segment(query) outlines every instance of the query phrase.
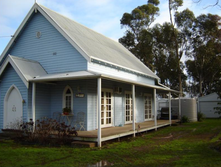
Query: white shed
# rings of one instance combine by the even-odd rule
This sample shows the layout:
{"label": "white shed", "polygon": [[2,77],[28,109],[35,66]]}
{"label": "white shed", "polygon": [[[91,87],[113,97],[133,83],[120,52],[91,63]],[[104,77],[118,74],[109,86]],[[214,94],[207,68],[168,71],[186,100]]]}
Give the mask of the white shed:
{"label": "white shed", "polygon": [[198,112],[200,112],[204,114],[206,118],[218,118],[220,115],[216,113],[215,112],[214,107],[216,107],[219,105],[216,103],[221,102],[221,99],[219,99],[217,94],[215,93],[214,93],[201,97],[198,98]]}

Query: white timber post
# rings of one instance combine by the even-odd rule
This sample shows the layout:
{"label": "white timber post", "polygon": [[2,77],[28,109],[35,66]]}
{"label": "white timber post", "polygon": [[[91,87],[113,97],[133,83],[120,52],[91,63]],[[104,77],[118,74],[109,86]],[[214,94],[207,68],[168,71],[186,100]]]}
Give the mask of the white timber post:
{"label": "white timber post", "polygon": [[157,111],[156,98],[156,89],[154,89],[153,92],[153,96],[154,110],[154,120],[155,130],[157,130]]}
{"label": "white timber post", "polygon": [[135,108],[136,110],[135,96],[135,86],[133,83],[132,88],[132,99],[133,105],[132,103],[133,110],[132,108],[133,112],[133,127],[134,135],[133,135],[135,138],[135,132],[136,134],[135,129],[135,124],[136,118],[135,120],[136,115]]}
{"label": "white timber post", "polygon": [[171,110],[171,92],[169,92],[169,122],[171,126],[171,115],[172,117]]}
{"label": "white timber post", "polygon": [[178,118],[181,122],[181,94],[179,94],[179,114]]}
{"label": "white timber post", "polygon": [[98,135],[97,141],[98,147],[101,147],[101,87],[102,83],[101,82],[101,78],[98,78],[97,83],[97,95],[98,99],[97,97],[98,101],[97,111],[98,119],[97,117],[98,123],[98,132],[97,137]]}
{"label": "white timber post", "polygon": [[[36,109],[35,111],[36,107],[36,83],[33,82],[32,87],[32,117],[34,124],[35,125],[35,121]],[[33,130],[34,132],[34,128],[35,126],[33,126]]]}

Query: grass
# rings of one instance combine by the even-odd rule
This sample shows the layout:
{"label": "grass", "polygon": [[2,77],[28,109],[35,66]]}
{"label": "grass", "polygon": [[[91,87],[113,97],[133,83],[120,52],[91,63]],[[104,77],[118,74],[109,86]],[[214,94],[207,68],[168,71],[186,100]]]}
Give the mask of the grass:
{"label": "grass", "polygon": [[97,148],[74,148],[66,146],[56,147],[49,147],[21,145],[10,140],[2,140],[0,143],[0,167],[9,166],[83,166],[94,165],[98,162],[107,163],[107,165],[120,166],[191,166],[203,166],[207,167],[214,166],[220,166],[221,162],[221,119],[205,119],[203,122],[187,123],[176,126],[162,128],[155,132],[149,132],[136,137],[137,138],[129,138],[120,142],[106,143],[101,149]]}

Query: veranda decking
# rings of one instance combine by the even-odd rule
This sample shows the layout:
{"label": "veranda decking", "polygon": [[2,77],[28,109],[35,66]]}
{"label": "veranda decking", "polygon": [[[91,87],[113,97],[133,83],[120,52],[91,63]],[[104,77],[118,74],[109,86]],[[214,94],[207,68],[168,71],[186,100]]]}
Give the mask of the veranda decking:
{"label": "veranda decking", "polygon": [[[123,126],[102,128],[101,131],[101,142],[119,138],[130,135],[136,135],[136,133],[145,132],[145,131],[154,130],[154,129],[157,130],[157,129],[162,127],[169,126],[170,124],[169,120],[157,120],[157,126],[154,125],[154,120],[149,120],[151,121],[140,122],[142,123],[136,123],[136,129],[137,130],[133,131],[132,124],[127,124]],[[74,136],[73,139],[75,140],[86,141],[97,142],[98,134],[97,130],[94,130],[90,131],[78,131],[78,136]],[[171,120],[171,123],[175,123],[179,121],[177,120]]]}

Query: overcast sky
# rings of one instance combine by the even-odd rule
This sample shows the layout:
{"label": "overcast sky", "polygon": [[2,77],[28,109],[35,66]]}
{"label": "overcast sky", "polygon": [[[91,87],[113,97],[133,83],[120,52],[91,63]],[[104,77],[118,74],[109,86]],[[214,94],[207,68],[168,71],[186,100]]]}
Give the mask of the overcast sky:
{"label": "overcast sky", "polygon": [[[123,14],[126,12],[130,13],[133,9],[137,7],[147,3],[147,0],[61,0],[37,0],[38,3],[43,5],[80,23],[108,37],[117,41],[124,35],[125,29],[121,29],[120,20]],[[10,39],[10,36],[14,34],[16,30],[23,20],[26,15],[34,4],[35,0],[0,0],[0,55],[4,49],[7,45]],[[193,11],[196,16],[197,16],[203,13],[205,14],[209,13],[221,15],[221,9],[215,7],[211,7],[204,9],[207,5],[204,3],[211,4],[216,0],[204,0],[199,4],[193,3],[194,0],[184,0],[184,4],[181,10],[188,8]],[[162,23],[169,20],[168,9],[168,0],[161,0],[160,9],[160,15],[155,22]]]}

